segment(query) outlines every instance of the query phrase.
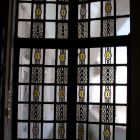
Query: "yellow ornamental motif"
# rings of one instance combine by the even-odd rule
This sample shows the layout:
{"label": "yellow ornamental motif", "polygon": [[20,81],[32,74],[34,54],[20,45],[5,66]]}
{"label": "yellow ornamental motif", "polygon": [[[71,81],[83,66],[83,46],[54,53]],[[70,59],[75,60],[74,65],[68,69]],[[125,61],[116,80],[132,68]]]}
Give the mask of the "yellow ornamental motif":
{"label": "yellow ornamental motif", "polygon": [[80,56],[80,61],[84,61],[86,57],[85,53],[84,52],[80,52],[79,58]]}
{"label": "yellow ornamental motif", "polygon": [[105,58],[106,60],[110,60],[112,56],[111,51],[106,51],[105,54]]}
{"label": "yellow ornamental motif", "polygon": [[34,92],[34,96],[39,96],[40,94],[38,89],[35,89]]}
{"label": "yellow ornamental motif", "polygon": [[111,136],[111,132],[107,129],[105,129],[103,133],[103,134],[105,138],[109,138]]}
{"label": "yellow ornamental motif", "polygon": [[62,126],[58,128],[58,131],[59,135],[64,135],[65,131],[64,126],[63,128]]}
{"label": "yellow ornamental motif", "polygon": [[42,12],[41,8],[36,8],[35,11],[35,15],[39,17],[40,15],[41,17]]}
{"label": "yellow ornamental motif", "polygon": [[59,57],[60,61],[63,61],[64,63],[65,59],[65,54],[63,52],[62,55],[61,53]]}
{"label": "yellow ornamental motif", "polygon": [[106,13],[110,13],[112,9],[111,3],[106,3],[105,8]]}
{"label": "yellow ornamental motif", "polygon": [[38,127],[36,128],[32,128],[32,133],[37,134],[39,133],[39,128]]}
{"label": "yellow ornamental motif", "polygon": [[64,17],[66,16],[67,12],[65,7],[63,7],[62,9],[61,7],[60,14],[63,18]]}
{"label": "yellow ornamental motif", "polygon": [[79,96],[82,98],[86,97],[85,96],[85,94],[84,90],[80,90],[79,92]]}
{"label": "yellow ornamental motif", "polygon": [[59,94],[58,92],[59,96],[59,97],[63,98],[65,96],[65,92],[64,89],[60,89]]}
{"label": "yellow ornamental motif", "polygon": [[40,61],[41,57],[41,53],[39,52],[35,52],[34,57],[36,61]]}
{"label": "yellow ornamental motif", "polygon": [[111,95],[111,91],[108,89],[106,89],[105,92],[105,97],[106,99],[110,99]]}

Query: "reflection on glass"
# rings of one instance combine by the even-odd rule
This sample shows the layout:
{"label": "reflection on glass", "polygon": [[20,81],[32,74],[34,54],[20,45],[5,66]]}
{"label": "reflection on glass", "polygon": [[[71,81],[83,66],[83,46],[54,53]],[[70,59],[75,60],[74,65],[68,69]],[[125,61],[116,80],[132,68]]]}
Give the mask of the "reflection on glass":
{"label": "reflection on glass", "polygon": [[127,48],[125,47],[116,47],[116,64],[127,64]]}
{"label": "reflection on glass", "polygon": [[44,73],[44,82],[47,83],[54,83],[55,81],[55,68],[45,68]]}
{"label": "reflection on glass", "polygon": [[22,139],[28,138],[28,123],[18,123],[17,130],[17,138],[24,138]]}
{"label": "reflection on glass", "polygon": [[18,119],[21,120],[28,120],[28,104],[19,104],[18,107]]}
{"label": "reflection on glass", "polygon": [[21,19],[31,19],[31,4],[29,3],[20,3],[19,6],[19,11],[18,9],[19,13],[18,18]]}
{"label": "reflection on glass", "polygon": [[116,106],[116,114],[115,112],[116,116],[115,121],[117,123],[126,123],[126,115],[127,107],[125,106]]}
{"label": "reflection on glass", "polygon": [[55,28],[55,22],[46,22],[45,27],[45,38],[55,38],[55,30],[56,26]]}
{"label": "reflection on glass", "polygon": [[90,64],[100,64],[100,50],[102,49],[98,48],[90,48]]}
{"label": "reflection on glass", "polygon": [[126,126],[115,126],[115,140],[126,140]]}
{"label": "reflection on glass", "polygon": [[43,107],[43,119],[46,120],[53,120],[54,118],[54,105],[50,104],[44,104]]}
{"label": "reflection on glass", "polygon": [[22,49],[21,47],[20,52],[20,59],[19,64],[30,64],[30,49],[24,49],[26,48]]}
{"label": "reflection on glass", "polygon": [[21,38],[30,38],[30,33],[31,23],[29,22],[25,22],[19,21],[18,24],[18,37]]}
{"label": "reflection on glass", "polygon": [[29,73],[30,71],[29,67],[19,67],[19,82],[22,83],[29,83]]}
{"label": "reflection on glass", "polygon": [[45,65],[55,65],[55,49],[46,49],[45,52]]}
{"label": "reflection on glass", "polygon": [[116,21],[116,34],[119,36],[124,35],[128,35],[130,32],[130,18],[117,18]]}
{"label": "reflection on glass", "polygon": [[90,37],[100,37],[101,33],[101,24],[100,20],[94,20],[96,21],[91,21],[90,24]]}
{"label": "reflection on glass", "polygon": [[54,100],[54,86],[44,86],[44,102],[53,102]]}
{"label": "reflection on glass", "polygon": [[52,123],[44,123],[43,126],[43,139],[53,139],[53,134],[54,130],[53,132],[54,128],[54,124]]}
{"label": "reflection on glass", "polygon": [[52,20],[56,19],[56,4],[46,4],[46,19],[54,19]]}
{"label": "reflection on glass", "polygon": [[88,140],[99,140],[99,125],[93,124],[89,124],[88,127]]}
{"label": "reflection on glass", "polygon": [[89,81],[91,83],[100,83],[100,67],[91,67],[89,68],[90,72],[90,76]]}
{"label": "reflection on glass", "polygon": [[116,0],[116,14],[119,15],[126,15],[130,14],[130,0],[123,0],[119,1],[121,0]]}
{"label": "reflection on glass", "polygon": [[127,82],[127,67],[123,66],[121,66],[123,67],[120,66],[116,67],[116,83],[122,84],[120,83],[126,84]]}
{"label": "reflection on glass", "polygon": [[122,104],[125,103],[123,104],[127,103],[127,87],[125,86],[116,86],[116,103],[120,103]]}
{"label": "reflection on glass", "polygon": [[91,2],[90,9],[90,18],[100,18],[101,16],[101,3],[99,2]]}
{"label": "reflection on glass", "polygon": [[95,103],[99,103],[100,101],[100,86],[89,86],[89,102]]}
{"label": "reflection on glass", "polygon": [[99,122],[99,113],[100,109],[99,105],[89,105],[89,122]]}

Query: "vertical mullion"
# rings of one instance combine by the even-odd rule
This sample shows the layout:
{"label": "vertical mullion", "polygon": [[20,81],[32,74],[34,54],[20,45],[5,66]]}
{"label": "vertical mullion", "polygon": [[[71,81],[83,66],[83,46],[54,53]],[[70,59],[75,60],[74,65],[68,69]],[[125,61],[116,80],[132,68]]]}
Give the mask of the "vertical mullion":
{"label": "vertical mullion", "polygon": [[45,27],[46,15],[46,3],[45,2],[43,3],[44,7],[44,13],[43,26],[43,38],[45,38]]}
{"label": "vertical mullion", "polygon": [[54,139],[56,139],[56,104],[57,90],[57,77],[56,79],[57,75],[57,63],[58,53],[58,49],[56,49],[55,54],[55,83],[54,87],[55,85],[54,90],[54,133],[53,131],[54,135],[53,133]]}
{"label": "vertical mullion", "polygon": [[43,139],[43,117],[44,111],[43,110],[44,102],[43,104],[44,98],[44,79],[45,75],[44,77],[44,72],[45,58],[45,50],[43,47],[43,60],[42,64],[43,62],[42,71],[42,97],[41,104],[42,112],[40,113],[42,113],[41,117],[42,115],[41,120],[41,139]]}
{"label": "vertical mullion", "polygon": [[[99,140],[101,140],[102,133],[101,135],[102,129],[102,122],[101,124],[102,120],[102,111],[101,113],[102,109],[101,111],[102,105],[101,106],[102,100],[102,66],[101,66],[100,67],[100,114],[99,118],[100,122],[99,129]],[[103,48],[101,48],[100,51],[101,51],[100,56],[100,60],[101,58],[100,62],[101,61],[101,65],[104,63],[103,62]]]}
{"label": "vertical mullion", "polygon": [[55,18],[56,22],[55,27],[56,25],[55,37],[57,40],[58,28],[58,5],[59,7],[58,2],[57,0],[56,5],[56,20]]}
{"label": "vertical mullion", "polygon": [[31,93],[32,95],[31,90],[31,84],[32,86],[31,81],[31,79],[32,75],[31,77],[32,73],[32,54],[33,50],[31,47],[30,52],[30,76],[29,83],[30,81],[29,90],[29,102],[28,115],[28,139],[30,139],[30,114],[31,100]]}
{"label": "vertical mullion", "polygon": [[86,139],[88,140],[88,130],[89,122],[88,124],[89,120],[89,80],[90,76],[89,72],[90,66],[90,48],[88,48],[88,53],[87,51],[88,55],[87,53],[88,57],[87,59],[88,63],[87,61],[88,67],[87,66],[88,71],[88,75],[87,78],[88,76],[87,83],[87,126],[86,135],[87,133]]}
{"label": "vertical mullion", "polygon": [[32,38],[32,34],[33,24],[33,1],[31,4],[31,23],[30,34],[30,38]]}
{"label": "vertical mullion", "polygon": [[116,79],[116,46],[114,46],[114,77],[113,90],[113,140],[115,140],[115,116],[116,112],[115,114],[116,111],[115,106],[116,108],[115,103],[116,97],[115,99],[116,95],[116,83],[115,85],[116,81],[115,83]]}

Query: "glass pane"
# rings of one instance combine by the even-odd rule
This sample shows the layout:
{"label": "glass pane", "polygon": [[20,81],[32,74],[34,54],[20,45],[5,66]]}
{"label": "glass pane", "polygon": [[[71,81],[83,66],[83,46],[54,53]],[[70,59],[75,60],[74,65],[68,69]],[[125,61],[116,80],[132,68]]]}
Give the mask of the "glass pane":
{"label": "glass pane", "polygon": [[107,0],[103,1],[103,16],[113,16],[114,14],[114,0]]}
{"label": "glass pane", "polygon": [[44,86],[44,102],[53,102],[54,100],[54,86]]}
{"label": "glass pane", "polygon": [[101,2],[91,2],[90,7],[90,18],[100,18],[101,16]]}
{"label": "glass pane", "polygon": [[33,19],[38,19],[39,20],[44,18],[44,5],[42,4],[33,4]]}
{"label": "glass pane", "polygon": [[118,36],[125,35],[131,34],[130,33],[130,18],[117,18],[116,21],[116,32]]}
{"label": "glass pane", "polygon": [[21,47],[20,52],[20,59],[19,64],[27,64],[25,65],[30,64],[30,49],[22,49]]}
{"label": "glass pane", "polygon": [[41,102],[42,98],[42,86],[36,85],[32,86],[31,87],[31,101],[36,102]]}
{"label": "glass pane", "polygon": [[67,105],[63,104],[57,104],[56,107],[56,120],[59,121],[66,121],[67,119]]}
{"label": "glass pane", "polygon": [[45,49],[45,65],[55,65],[55,49]]}
{"label": "glass pane", "polygon": [[100,67],[90,67],[89,70],[90,77],[89,78],[89,82],[92,83],[100,83]]}
{"label": "glass pane", "polygon": [[77,83],[82,84],[87,83],[88,78],[87,80],[88,77],[87,72],[87,67],[78,67],[77,72]]}
{"label": "glass pane", "polygon": [[56,94],[57,98],[57,102],[67,102],[67,86],[57,86],[57,96]]}
{"label": "glass pane", "polygon": [[127,108],[126,106],[116,106],[116,110],[115,114],[116,114],[115,122],[118,123],[126,123],[126,118],[127,120],[126,116]]}
{"label": "glass pane", "polygon": [[43,107],[43,120],[54,120],[54,105],[52,104],[44,104]]}
{"label": "glass pane", "polygon": [[99,122],[99,119],[100,107],[99,105],[89,105],[89,122]]}
{"label": "glass pane", "polygon": [[115,140],[126,140],[126,126],[115,126]]}
{"label": "glass pane", "polygon": [[78,38],[88,38],[88,22],[86,21],[84,22],[79,22],[78,25]]}
{"label": "glass pane", "polygon": [[52,20],[56,19],[56,4],[46,4],[46,19],[54,19]]}
{"label": "glass pane", "polygon": [[89,102],[95,103],[99,103],[100,101],[100,86],[89,86]]}
{"label": "glass pane", "polygon": [[64,49],[59,49],[57,53],[57,57],[58,55],[57,60],[57,65],[68,65],[68,50]]}
{"label": "glass pane", "polygon": [[32,67],[32,73],[31,82],[34,83],[42,83],[42,67]]}
{"label": "glass pane", "polygon": [[21,19],[31,19],[31,4],[29,3],[19,3],[19,11],[18,18]]}
{"label": "glass pane", "polygon": [[90,64],[100,64],[101,63],[100,60],[100,50],[102,49],[98,48],[90,48]]}
{"label": "glass pane", "polygon": [[99,20],[94,20],[96,21],[91,21],[90,24],[90,37],[100,37],[101,35],[101,21]]}
{"label": "glass pane", "polygon": [[88,64],[88,49],[84,49],[86,48],[82,49],[78,49],[78,64],[85,65],[83,64]]}
{"label": "glass pane", "polygon": [[127,64],[127,48],[125,47],[116,47],[116,64]]}
{"label": "glass pane", "polygon": [[55,68],[48,68],[46,67],[44,71],[44,82],[47,83],[54,83],[55,81]]}
{"label": "glass pane", "polygon": [[19,67],[19,82],[22,83],[29,83],[29,78],[30,68],[28,67]]}
{"label": "glass pane", "polygon": [[87,102],[87,86],[77,86],[77,102]]}
{"label": "glass pane", "polygon": [[54,22],[46,22],[45,25],[45,38],[55,38],[55,34],[56,30],[55,32],[56,28],[56,23]]}
{"label": "glass pane", "polygon": [[116,103],[122,103],[120,104],[127,103],[127,87],[125,86],[116,86]]}
{"label": "glass pane", "polygon": [[43,126],[43,139],[53,139],[54,125],[53,123],[44,123]]}
{"label": "glass pane", "polygon": [[77,140],[83,139],[81,140],[86,140],[86,134],[87,136],[86,132],[88,132],[86,130],[87,126],[86,128],[87,124],[83,123],[77,123],[76,126],[76,136]]}
{"label": "glass pane", "polygon": [[102,55],[103,59],[103,64],[108,64],[106,63],[113,64],[114,64],[114,47],[105,47],[107,48],[103,48],[103,57]]}
{"label": "glass pane", "polygon": [[130,14],[130,0],[123,0],[119,1],[121,0],[116,0],[116,14],[119,15],[125,15]]}
{"label": "glass pane", "polygon": [[58,20],[68,20],[68,16],[69,12],[68,5],[58,5]]}
{"label": "glass pane", "polygon": [[127,67],[123,66],[121,66],[123,67],[120,66],[116,67],[116,83],[120,83],[119,84],[123,83],[123,84],[127,83]]}
{"label": "glass pane", "polygon": [[78,19],[87,19],[88,17],[88,4],[79,4],[78,7]]}
{"label": "glass pane", "polygon": [[109,101],[109,103],[113,103],[113,98],[114,94],[113,90],[113,86],[103,86],[102,89],[102,102],[105,103]]}
{"label": "glass pane", "polygon": [[65,123],[56,123],[56,139],[66,139],[67,137],[66,138],[67,132],[67,124]]}
{"label": "glass pane", "polygon": [[111,125],[102,125],[101,128],[101,140],[103,140],[108,139],[113,140],[113,126]]}
{"label": "glass pane", "polygon": [[18,101],[20,101],[27,102],[29,99],[29,85],[22,85],[18,87]]}
{"label": "glass pane", "polygon": [[28,104],[18,104],[18,120],[28,120]]}
{"label": "glass pane", "polygon": [[99,140],[99,125],[93,124],[89,124],[88,127],[88,140]]}
{"label": "glass pane", "polygon": [[31,22],[25,22],[19,21],[18,24],[18,37],[21,38],[30,38],[30,34]]}
{"label": "glass pane", "polygon": [[43,62],[43,49],[42,49],[36,48],[38,49],[33,49],[32,54],[32,64],[42,64]]}
{"label": "glass pane", "polygon": [[17,138],[21,138],[26,139],[28,138],[28,123],[18,123],[17,130]]}
{"label": "glass pane", "polygon": [[41,124],[39,123],[30,123],[30,138],[33,139],[40,139],[41,137]]}

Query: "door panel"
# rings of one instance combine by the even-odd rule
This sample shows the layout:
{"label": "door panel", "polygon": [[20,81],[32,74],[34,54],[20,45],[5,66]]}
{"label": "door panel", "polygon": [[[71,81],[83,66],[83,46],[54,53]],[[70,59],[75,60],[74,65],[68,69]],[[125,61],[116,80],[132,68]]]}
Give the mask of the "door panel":
{"label": "door panel", "polygon": [[20,139],[66,139],[67,135],[67,95],[68,73],[68,50],[64,49],[54,49],[32,48],[33,49],[25,48],[21,48],[20,51],[19,61],[18,96],[18,104],[17,108],[18,112],[17,123],[17,138]]}

